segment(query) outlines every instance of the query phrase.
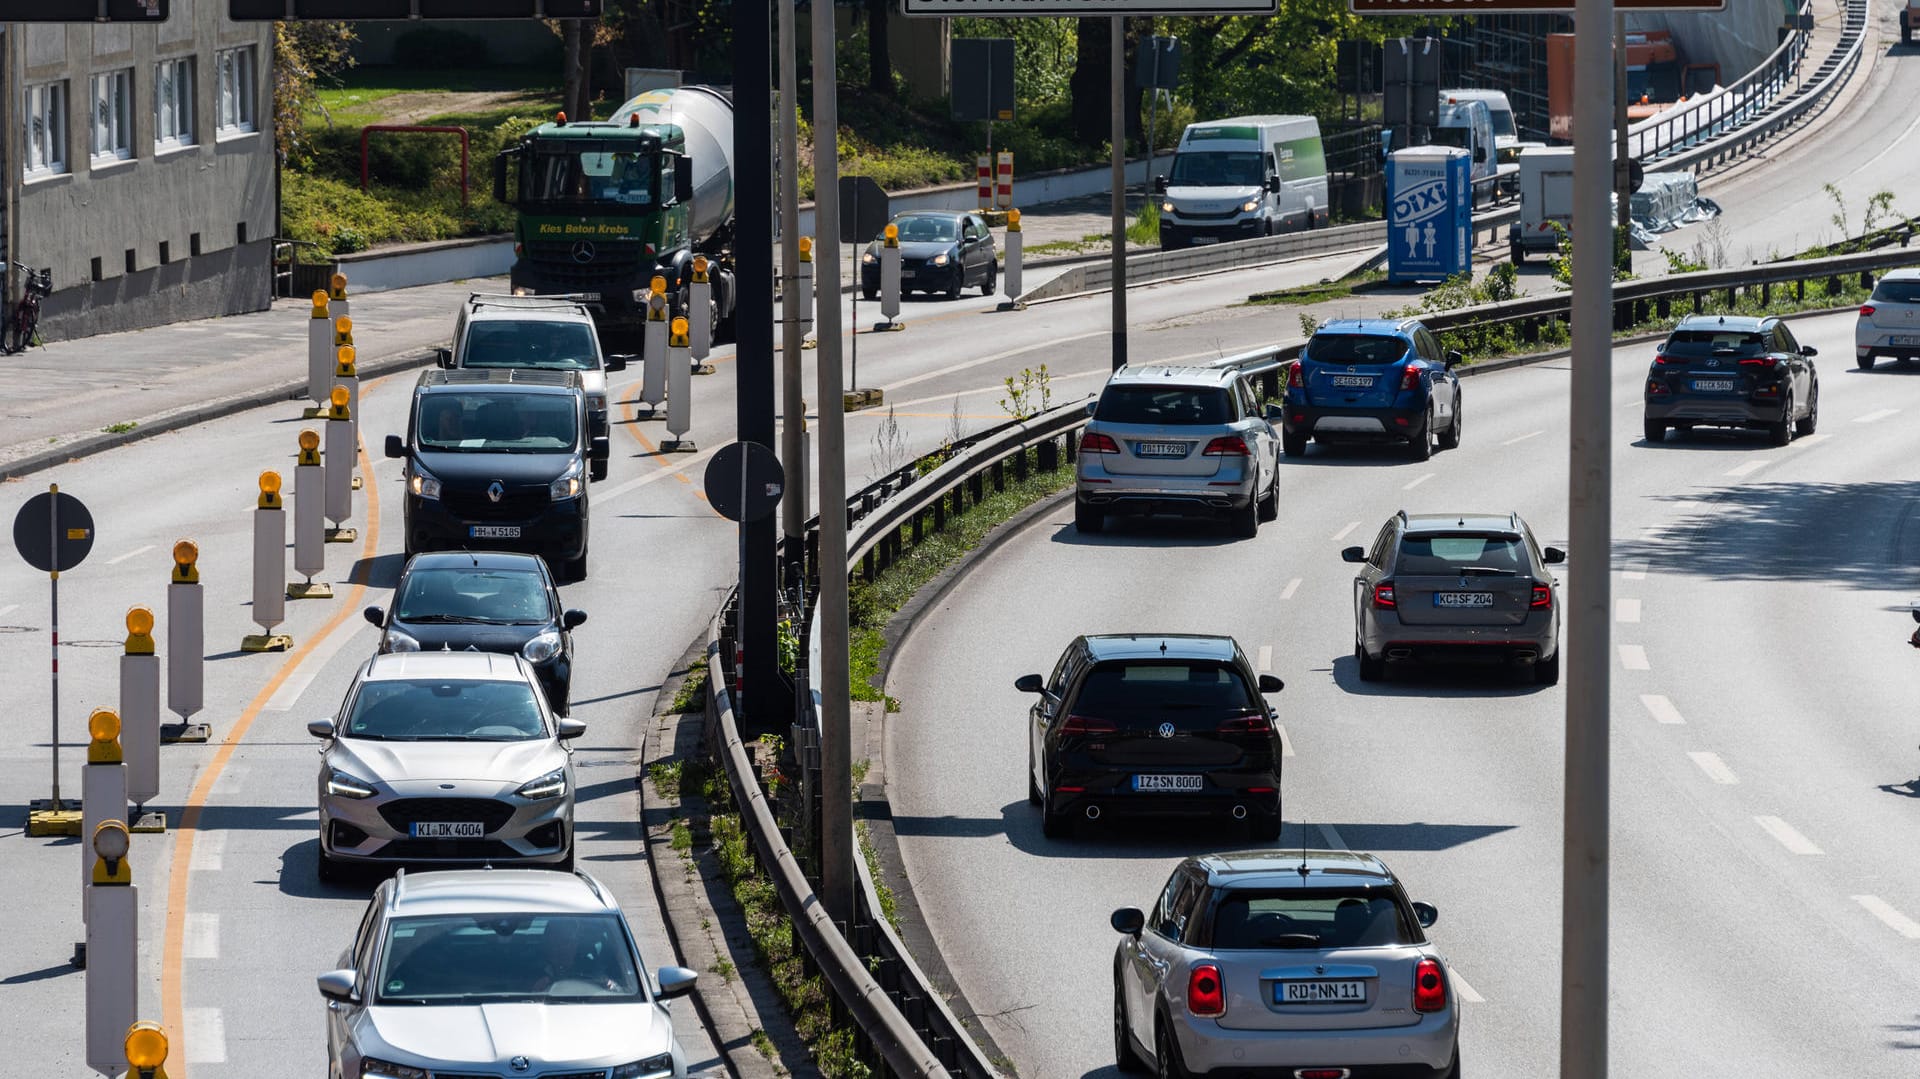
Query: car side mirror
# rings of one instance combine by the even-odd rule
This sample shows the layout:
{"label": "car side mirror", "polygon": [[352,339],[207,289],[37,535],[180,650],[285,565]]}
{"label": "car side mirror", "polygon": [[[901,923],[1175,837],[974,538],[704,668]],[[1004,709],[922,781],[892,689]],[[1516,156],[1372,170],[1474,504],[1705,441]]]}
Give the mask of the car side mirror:
{"label": "car side mirror", "polygon": [[698,975],[696,971],[684,967],[670,966],[659,968],[656,975],[659,988],[658,995],[660,999],[669,999],[687,995],[694,988]]}
{"label": "car side mirror", "polygon": [[359,997],[356,991],[357,973],[351,968],[331,971],[317,976],[316,983],[320,994],[330,1001],[349,1004],[359,1004]]}
{"label": "car side mirror", "polygon": [[557,721],[557,737],[563,741],[571,740],[577,738],[586,732],[587,726],[584,721],[567,717],[560,717]]}
{"label": "car side mirror", "polygon": [[1463,354],[1457,350],[1446,350],[1444,354],[1444,363],[1447,368],[1451,368],[1462,363],[1464,359]]}
{"label": "car side mirror", "polygon": [[1092,399],[1087,402],[1085,408],[1087,415],[1092,416],[1096,414],[1098,403],[1098,399]]}
{"label": "car side mirror", "polygon": [[1350,546],[1342,550],[1341,555],[1343,561],[1351,563],[1363,563],[1367,560],[1365,548],[1358,546]]}
{"label": "car side mirror", "polygon": [[1152,187],[1154,192],[1158,194],[1165,194],[1169,185],[1167,176],[1161,175],[1153,177]]}
{"label": "car side mirror", "polygon": [[1258,689],[1263,694],[1280,692],[1285,688],[1282,680],[1276,676],[1262,673],[1258,677]]}
{"label": "car side mirror", "polygon": [[1281,179],[1277,176],[1268,176],[1264,184],[1264,190],[1269,193],[1278,193],[1281,189]]}
{"label": "car side mirror", "polygon": [[563,628],[570,629],[576,628],[587,620],[587,613],[577,609],[569,609],[564,611],[561,619]]}
{"label": "car side mirror", "polygon": [[447,347],[438,347],[434,351],[437,366],[444,368],[450,368],[453,366],[452,349]]}
{"label": "car side mirror", "polygon": [[377,627],[384,627],[385,613],[380,606],[368,606],[363,611],[363,615],[368,622]]}
{"label": "car side mirror", "polygon": [[1914,620],[1918,623],[1920,623],[1920,607],[1916,607],[1911,613]]}
{"label": "car side mirror", "polygon": [[1543,553],[1544,561],[1549,564],[1560,564],[1566,561],[1566,552],[1559,548],[1549,546],[1544,549]]}
{"label": "car side mirror", "polygon": [[308,721],[307,728],[309,734],[319,739],[329,739],[335,737],[336,731],[336,725],[332,718]]}
{"label": "car side mirror", "polygon": [[1437,908],[1432,904],[1421,901],[1415,901],[1411,905],[1419,923],[1424,928],[1430,928],[1437,922],[1438,916]]}
{"label": "car side mirror", "polygon": [[[1020,692],[1037,693],[1043,692],[1043,681],[1041,676],[1037,673],[1023,675],[1017,678],[1013,687]],[[1920,618],[1920,612],[1916,612],[1916,616]]]}
{"label": "car side mirror", "polygon": [[384,453],[387,458],[404,458],[408,456],[406,447],[400,436],[390,434],[386,436],[384,447]]}
{"label": "car side mirror", "polygon": [[629,365],[631,357],[627,354],[615,354],[605,357],[605,370],[610,373],[624,371]]}
{"label": "car side mirror", "polygon": [[1277,403],[1267,403],[1264,409],[1264,418],[1271,422],[1282,422],[1284,419],[1284,410],[1283,406]]}
{"label": "car side mirror", "polygon": [[1801,354],[1806,357],[1813,357],[1818,355],[1818,348],[1808,345],[1801,347]]}
{"label": "car side mirror", "polygon": [[593,436],[589,441],[588,458],[593,461],[607,461],[610,457],[610,437],[603,434]]}
{"label": "car side mirror", "polygon": [[674,198],[676,203],[686,203],[692,201],[694,194],[693,163],[691,157],[681,156],[674,160]]}
{"label": "car side mirror", "polygon": [[1477,163],[1484,163],[1487,159],[1486,151],[1484,147],[1476,147],[1473,153],[1473,161]]}
{"label": "car side mirror", "polygon": [[1137,908],[1128,907],[1115,910],[1110,917],[1110,924],[1115,931],[1138,938],[1143,930],[1145,922],[1144,913]]}

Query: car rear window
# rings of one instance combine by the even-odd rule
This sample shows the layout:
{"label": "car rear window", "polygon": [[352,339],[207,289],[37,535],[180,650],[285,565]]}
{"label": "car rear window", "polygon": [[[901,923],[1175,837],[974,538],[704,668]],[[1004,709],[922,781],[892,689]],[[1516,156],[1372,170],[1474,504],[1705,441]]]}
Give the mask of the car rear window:
{"label": "car rear window", "polygon": [[1260,709],[1259,699],[1238,669],[1230,664],[1212,661],[1148,660],[1100,663],[1088,674],[1073,705],[1073,711],[1116,721],[1163,717],[1177,722],[1190,715],[1196,722],[1209,727],[1219,715],[1242,714]]}
{"label": "car rear window", "polygon": [[1403,538],[1395,572],[1409,575],[1455,575],[1475,570],[1508,574],[1526,573],[1530,567],[1521,536],[1484,534],[1478,535],[1416,535]]}
{"label": "car rear window", "polygon": [[1756,356],[1764,354],[1770,346],[1771,334],[1761,332],[1725,330],[1676,330],[1662,347],[1661,352],[1667,355],[1691,358],[1703,358],[1713,356]]}
{"label": "car rear window", "polygon": [[1178,426],[1221,425],[1233,422],[1231,404],[1225,390],[1215,387],[1132,385],[1112,385],[1105,390],[1095,413],[1095,420],[1112,423]]}
{"label": "car rear window", "polygon": [[1397,900],[1386,887],[1358,889],[1230,889],[1215,907],[1212,946],[1216,949],[1323,948],[1379,946],[1416,943],[1417,939]]}
{"label": "car rear window", "polygon": [[1876,286],[1871,295],[1871,300],[1892,303],[1920,303],[1920,279],[1882,279]]}
{"label": "car rear window", "polygon": [[495,320],[474,322],[469,328],[461,366],[477,368],[531,368],[569,370],[595,370],[599,365],[592,324],[539,320],[517,321]]}
{"label": "car rear window", "polygon": [[1400,337],[1376,334],[1314,334],[1306,347],[1303,357],[1311,362],[1350,365],[1387,365],[1397,362],[1409,352],[1409,343]]}
{"label": "car rear window", "polygon": [[551,620],[551,604],[543,581],[534,572],[478,569],[420,568],[409,573],[396,605],[395,618],[411,622],[540,624]]}

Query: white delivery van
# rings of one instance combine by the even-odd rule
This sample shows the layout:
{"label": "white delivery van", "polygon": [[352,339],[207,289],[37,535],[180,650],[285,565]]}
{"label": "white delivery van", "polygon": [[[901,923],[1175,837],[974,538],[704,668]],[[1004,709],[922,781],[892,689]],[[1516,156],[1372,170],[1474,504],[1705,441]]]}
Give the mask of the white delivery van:
{"label": "white delivery van", "polygon": [[1527,253],[1555,253],[1558,248],[1558,232],[1553,225],[1570,228],[1573,178],[1574,152],[1572,147],[1542,147],[1525,149],[1519,156],[1520,220],[1509,227],[1510,256],[1514,264],[1523,264]]}
{"label": "white delivery van", "polygon": [[[1499,90],[1471,88],[1442,90],[1442,101],[1480,101],[1488,107],[1492,124],[1497,161],[1500,166],[1516,166],[1520,152],[1528,148],[1545,146],[1542,142],[1522,140],[1517,129],[1514,111],[1507,95]],[[1504,185],[1509,190],[1516,189],[1517,175]],[[1511,174],[1511,168],[1502,171]]]}
{"label": "white delivery van", "polygon": [[1167,175],[1154,178],[1154,191],[1160,195],[1159,235],[1163,250],[1266,235],[1289,229],[1315,227],[1328,221],[1328,197],[1325,161],[1317,120],[1307,116],[1251,116],[1195,123],[1185,129]]}
{"label": "white delivery van", "polygon": [[1431,130],[1429,142],[1436,145],[1454,146],[1468,151],[1471,159],[1471,176],[1476,202],[1483,194],[1491,197],[1493,184],[1498,174],[1497,150],[1490,109],[1483,101],[1455,99],[1443,96],[1439,107],[1438,122]]}

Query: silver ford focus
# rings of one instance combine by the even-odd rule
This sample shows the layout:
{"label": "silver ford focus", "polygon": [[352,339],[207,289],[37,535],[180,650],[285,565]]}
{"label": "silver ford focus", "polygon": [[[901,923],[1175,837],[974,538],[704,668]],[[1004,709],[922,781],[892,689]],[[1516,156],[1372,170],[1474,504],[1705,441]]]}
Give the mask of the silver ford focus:
{"label": "silver ford focus", "polygon": [[1113,912],[1112,926],[1123,935],[1114,958],[1114,1039],[1120,1071],[1153,1070],[1162,1077],[1325,1079],[1459,1079],[1459,1016],[1448,966],[1424,934],[1439,916],[1430,904],[1409,901],[1400,883],[1377,857],[1349,850],[1253,850],[1189,858],[1175,869],[1150,914],[1131,907]]}
{"label": "silver ford focus", "polygon": [[318,779],[319,842],[317,868],[321,880],[334,880],[345,862],[541,863],[571,870],[573,859],[574,776],[567,742],[585,731],[584,722],[553,715],[532,668],[519,655],[443,651],[376,655],[360,668],[337,717],[310,722],[308,732],[324,740]]}

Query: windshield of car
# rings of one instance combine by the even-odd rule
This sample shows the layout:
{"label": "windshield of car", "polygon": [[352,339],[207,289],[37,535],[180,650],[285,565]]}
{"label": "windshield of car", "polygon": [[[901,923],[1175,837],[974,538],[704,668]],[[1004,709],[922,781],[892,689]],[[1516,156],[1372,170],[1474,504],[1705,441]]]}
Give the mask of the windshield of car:
{"label": "windshield of car", "polygon": [[571,452],[577,441],[576,399],[567,394],[454,393],[426,394],[419,407],[417,439],[424,449],[448,452],[536,453]]}
{"label": "windshield of car", "polygon": [[460,366],[478,368],[536,368],[566,370],[596,370],[599,365],[592,324],[546,320],[509,321],[489,320],[469,324]]}
{"label": "windshield of car", "polygon": [[1168,181],[1170,186],[1225,187],[1254,187],[1264,184],[1263,156],[1257,151],[1188,151],[1177,153],[1172,162]]}
{"label": "windshield of car", "polygon": [[952,242],[958,237],[958,225],[956,219],[950,217],[925,215],[910,215],[896,219],[895,223],[898,228],[898,239],[903,242]]}
{"label": "windshield of car", "polygon": [[1901,279],[1882,279],[1872,291],[1871,301],[1890,303],[1920,303],[1920,279],[1911,278]]}
{"label": "windshield of car", "polygon": [[1681,329],[1674,332],[1660,349],[1664,355],[1688,358],[1701,358],[1713,356],[1760,356],[1767,352],[1771,343],[1771,334],[1746,330],[1717,329]]}
{"label": "windshield of car", "polygon": [[465,622],[515,624],[544,624],[552,619],[551,603],[543,581],[535,572],[471,568],[423,568],[407,573],[396,604],[395,619],[407,622]]}
{"label": "windshield of car", "polygon": [[1464,535],[1415,535],[1403,538],[1395,572],[1406,575],[1522,574],[1529,571],[1530,564],[1522,537],[1508,534]]}
{"label": "windshield of car", "polygon": [[1233,422],[1232,409],[1227,393],[1219,387],[1168,386],[1145,384],[1120,384],[1106,387],[1095,412],[1095,420],[1110,423],[1178,426],[1221,425]]}
{"label": "windshield of car", "polygon": [[339,728],[344,737],[391,741],[531,741],[547,736],[543,716],[530,684],[516,680],[439,680],[381,679],[363,682],[353,700],[351,711]]}
{"label": "windshield of car", "polygon": [[1230,663],[1206,660],[1154,659],[1101,662],[1084,679],[1071,707],[1074,712],[1120,722],[1191,718],[1210,727],[1213,717],[1259,711],[1262,707],[1258,696],[1237,668]]}
{"label": "windshield of car", "polygon": [[470,1005],[503,1002],[570,1003],[614,1003],[643,999],[641,979],[626,930],[617,915],[516,913],[395,917],[389,924],[375,985],[374,1003],[393,1006]]}
{"label": "windshield of car", "polygon": [[1397,336],[1374,334],[1319,333],[1312,336],[1302,356],[1311,362],[1344,365],[1388,365],[1398,361],[1408,354],[1410,346],[1407,341]]}
{"label": "windshield of car", "polygon": [[1435,127],[1429,129],[1428,143],[1431,145],[1471,149],[1471,129],[1467,127]]}
{"label": "windshield of car", "polygon": [[1489,103],[1489,110],[1492,128],[1496,137],[1517,137],[1513,113]]}
{"label": "windshield of car", "polygon": [[522,196],[529,202],[566,202],[605,201],[636,207],[648,207],[656,203],[656,165],[648,155],[566,145],[527,155],[521,173]]}
{"label": "windshield of car", "polygon": [[1398,945],[1418,942],[1411,925],[1394,896],[1384,885],[1368,888],[1312,889],[1274,889],[1232,888],[1215,905],[1211,947],[1218,949],[1330,948]]}

